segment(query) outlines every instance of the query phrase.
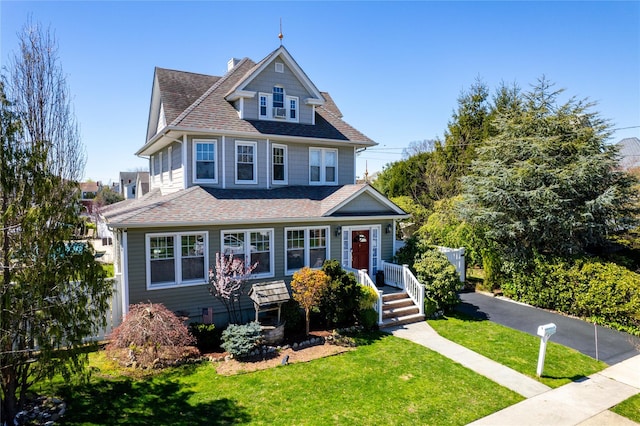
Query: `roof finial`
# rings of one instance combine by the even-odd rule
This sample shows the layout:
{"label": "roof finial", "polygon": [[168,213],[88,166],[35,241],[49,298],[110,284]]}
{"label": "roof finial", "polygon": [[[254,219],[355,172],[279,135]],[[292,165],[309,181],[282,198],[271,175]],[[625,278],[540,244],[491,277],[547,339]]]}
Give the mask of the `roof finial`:
{"label": "roof finial", "polygon": [[280,31],[278,37],[280,41],[280,45],[282,46],[283,35],[282,30],[282,18],[280,18]]}
{"label": "roof finial", "polygon": [[365,183],[369,184],[368,171],[368,159],[365,163],[365,168],[364,179]]}

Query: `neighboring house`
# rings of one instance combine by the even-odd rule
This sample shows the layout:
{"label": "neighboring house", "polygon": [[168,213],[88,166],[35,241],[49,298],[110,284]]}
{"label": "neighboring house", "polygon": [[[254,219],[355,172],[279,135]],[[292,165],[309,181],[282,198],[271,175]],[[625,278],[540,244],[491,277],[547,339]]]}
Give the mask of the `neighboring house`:
{"label": "neighboring house", "polygon": [[80,182],[81,200],[81,204],[83,205],[84,209],[83,213],[90,215],[94,213],[94,199],[100,189],[100,182]]}
{"label": "neighboring house", "polygon": [[[344,267],[367,271],[372,278],[393,255],[396,220],[408,217],[404,212],[369,185],[355,183],[356,153],[377,144],[344,121],[340,111],[328,93],[319,90],[282,45],[257,63],[247,58],[229,61],[227,73],[221,77],[155,68],[146,143],[135,154],[150,159],[149,193],[142,198],[126,200],[108,207],[103,213],[115,236],[116,270],[125,314],[129,304],[151,301],[164,304],[171,310],[184,312],[196,321],[211,307],[215,323],[226,323],[226,311],[208,291],[209,270],[215,266],[216,253],[232,254],[250,264],[258,263],[251,277],[256,281],[291,280],[293,273],[304,266],[319,268],[326,259],[338,259]],[[246,308],[253,312],[251,301],[247,297]]]}
{"label": "neighboring house", "polygon": [[135,199],[136,185],[137,172],[120,172],[119,181],[120,195],[126,200],[131,199]]}
{"label": "neighboring house", "polygon": [[636,137],[632,137],[623,139],[616,144],[619,149],[620,159],[620,165],[623,169],[627,170],[635,168],[640,166],[640,139]]}
{"label": "neighboring house", "polygon": [[119,185],[120,193],[126,200],[140,198],[149,192],[149,172],[120,172],[120,183]]}

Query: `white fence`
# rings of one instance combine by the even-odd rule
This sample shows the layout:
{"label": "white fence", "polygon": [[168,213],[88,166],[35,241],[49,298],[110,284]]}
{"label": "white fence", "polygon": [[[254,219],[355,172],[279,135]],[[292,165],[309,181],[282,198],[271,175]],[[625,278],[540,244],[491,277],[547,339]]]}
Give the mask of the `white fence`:
{"label": "white fence", "polygon": [[456,269],[458,273],[460,281],[464,283],[466,280],[466,264],[464,255],[465,249],[463,248],[458,248],[456,249],[438,246],[437,249],[446,256],[449,261]]}
{"label": "white fence", "polygon": [[96,341],[104,340],[113,330],[116,327],[122,322],[122,296],[119,291],[118,283],[120,278],[117,276],[113,280],[113,295],[110,302],[110,306],[106,314],[107,325],[96,335],[91,337],[89,340]]}

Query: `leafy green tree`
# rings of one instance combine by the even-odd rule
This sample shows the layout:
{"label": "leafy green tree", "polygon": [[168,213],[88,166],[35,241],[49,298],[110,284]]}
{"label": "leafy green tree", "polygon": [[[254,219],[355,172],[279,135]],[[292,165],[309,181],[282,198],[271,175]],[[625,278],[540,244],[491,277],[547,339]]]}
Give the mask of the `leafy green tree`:
{"label": "leafy green tree", "polygon": [[461,286],[458,275],[455,268],[442,253],[435,249],[431,249],[425,251],[415,263],[416,277],[425,287],[425,297],[435,304],[435,308],[444,310],[449,309],[459,303],[459,299],[457,293]]}
{"label": "leafy green tree", "polygon": [[309,334],[310,318],[310,312],[317,309],[329,285],[330,279],[322,270],[316,270],[305,267],[294,273],[291,285],[294,300],[298,302],[305,311],[305,321],[306,325],[305,330],[307,335]]}
{"label": "leafy green tree", "polygon": [[99,190],[94,199],[94,203],[98,208],[116,203],[124,200],[124,197],[120,194],[107,186],[102,186]]}
{"label": "leafy green tree", "polygon": [[69,105],[68,90],[58,62],[55,41],[37,25],[27,25],[20,36],[19,52],[11,59],[9,80],[3,77],[0,92],[0,263],[2,274],[0,285],[0,374],[2,394],[2,424],[12,424],[16,414],[23,408],[29,389],[44,378],[59,373],[66,379],[82,371],[87,359],[84,341],[105,325],[112,284],[105,279],[105,273],[94,257],[91,245],[72,241],[74,232],[80,225],[79,211],[81,207],[77,182],[84,164],[78,130]]}
{"label": "leafy green tree", "polygon": [[617,151],[605,142],[611,133],[608,123],[592,110],[594,104],[572,98],[561,105],[557,100],[563,90],[553,90],[553,85],[543,77],[531,91],[523,95],[521,106],[496,115],[494,122],[496,134],[478,148],[478,157],[471,167],[469,174],[463,178],[465,206],[462,210],[464,218],[477,225],[486,228],[486,237],[501,249],[503,257],[527,261],[535,252],[563,256],[585,252],[589,247],[604,244],[609,235],[633,225],[638,195],[633,189],[634,178],[617,168]]}

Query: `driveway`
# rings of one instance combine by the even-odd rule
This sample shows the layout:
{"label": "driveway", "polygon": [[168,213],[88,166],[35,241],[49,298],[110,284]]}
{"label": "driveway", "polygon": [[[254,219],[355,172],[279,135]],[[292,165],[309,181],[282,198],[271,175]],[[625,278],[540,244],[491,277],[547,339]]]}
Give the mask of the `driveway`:
{"label": "driveway", "polygon": [[494,297],[482,293],[470,292],[459,294],[462,301],[455,310],[479,318],[484,318],[511,328],[536,335],[538,326],[549,323],[556,323],[557,331],[550,340],[575,349],[582,353],[605,362],[610,365],[617,363],[640,354],[640,338],[614,330],[591,324],[587,322],[518,303],[501,298]]}

